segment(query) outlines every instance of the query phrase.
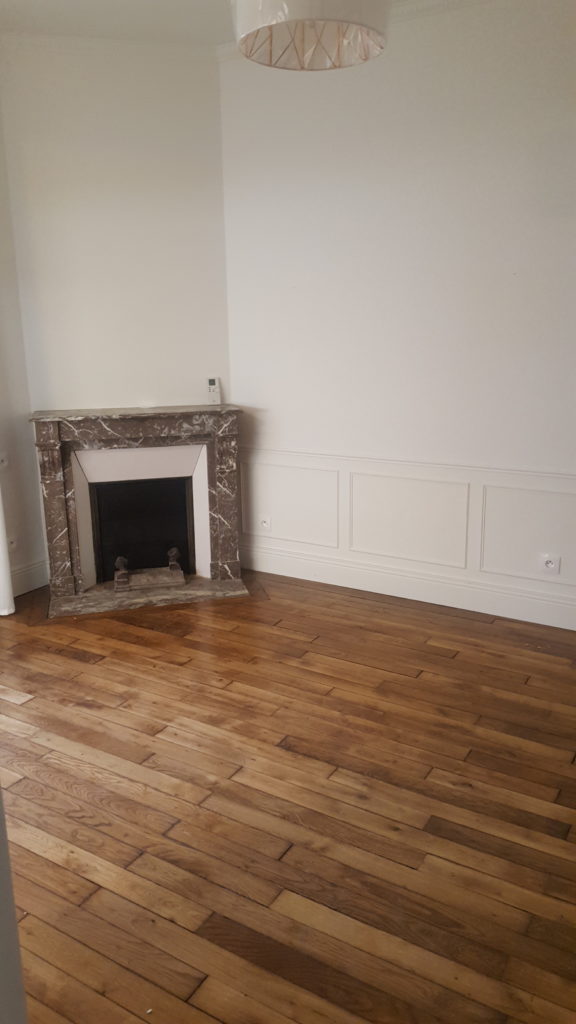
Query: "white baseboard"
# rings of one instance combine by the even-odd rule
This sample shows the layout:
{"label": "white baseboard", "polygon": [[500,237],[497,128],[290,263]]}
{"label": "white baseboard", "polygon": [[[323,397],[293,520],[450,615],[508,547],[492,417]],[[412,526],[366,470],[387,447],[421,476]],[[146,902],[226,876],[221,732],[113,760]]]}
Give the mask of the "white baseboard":
{"label": "white baseboard", "polygon": [[263,572],[341,586],[419,601],[482,612],[487,614],[576,630],[576,599],[536,595],[520,588],[468,580],[458,580],[420,574],[405,574],[381,567],[356,564],[336,558],[325,559],[284,550],[259,549],[251,545],[242,550],[242,567]]}
{"label": "white baseboard", "polygon": [[49,580],[49,571],[47,562],[44,559],[43,560],[13,569],[11,575],[14,595],[19,596],[33,590],[38,589],[47,585]]}

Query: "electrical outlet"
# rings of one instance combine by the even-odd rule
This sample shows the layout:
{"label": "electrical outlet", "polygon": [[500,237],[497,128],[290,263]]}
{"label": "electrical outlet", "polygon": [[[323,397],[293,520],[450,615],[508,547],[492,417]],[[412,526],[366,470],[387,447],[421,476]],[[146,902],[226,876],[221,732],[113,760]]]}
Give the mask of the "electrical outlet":
{"label": "electrical outlet", "polygon": [[546,553],[539,556],[539,567],[541,571],[549,575],[556,575],[560,573],[561,563],[561,555]]}
{"label": "electrical outlet", "polygon": [[270,517],[262,517],[259,522],[260,528],[264,530],[271,530],[271,521]]}

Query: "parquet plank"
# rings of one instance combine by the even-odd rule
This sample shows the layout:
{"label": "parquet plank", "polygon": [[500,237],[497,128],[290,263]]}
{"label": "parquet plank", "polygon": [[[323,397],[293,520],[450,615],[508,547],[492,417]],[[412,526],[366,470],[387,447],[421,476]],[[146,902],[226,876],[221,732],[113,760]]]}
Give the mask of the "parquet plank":
{"label": "parquet plank", "polygon": [[175,898],[162,887],[156,885],[71,844],[51,837],[38,829],[7,816],[8,834],[10,841],[80,875],[87,880],[128,897],[135,903],[152,909],[156,912],[183,923],[185,927],[195,928],[206,916],[206,911],[189,900],[182,898]]}
{"label": "parquet plank", "polygon": [[[334,936],[387,962],[391,962],[409,970],[417,970],[419,974],[465,996],[478,1001],[508,1015],[514,1013],[518,1020],[551,1024],[555,1021],[569,1023],[569,1017],[559,1007],[543,999],[530,999],[514,988],[461,966],[455,973],[451,963],[443,958],[420,950],[402,940],[384,935],[377,929],[354,920],[344,915],[316,905],[292,893],[284,893],[273,903],[273,908],[289,916],[292,920],[309,925],[325,934]],[[506,974],[509,980],[513,971]]]}
{"label": "parquet plank", "polygon": [[[465,964],[494,977],[501,977],[505,961],[501,953],[511,950],[546,968],[551,967],[568,977],[576,977],[573,961],[569,957],[547,956],[547,948],[534,941],[527,941],[511,932],[493,924],[488,918],[471,918],[469,907],[448,909],[432,897],[413,896],[393,887],[376,886],[370,879],[355,872],[351,882],[347,881],[348,875],[333,865],[324,872],[309,859],[304,865],[305,873],[295,874],[288,883],[290,890],[378,927],[383,931],[403,938],[424,949],[437,950],[457,963]],[[290,944],[296,939],[278,917],[266,907],[256,906],[240,895],[192,878],[185,868],[145,855],[133,867],[134,871],[173,892],[192,894],[196,900],[212,907],[223,917]],[[314,949],[314,938],[306,935],[303,940],[306,950]],[[495,944],[503,948],[496,954],[492,948]]]}
{"label": "parquet plank", "polygon": [[[413,792],[404,789],[403,797],[409,807],[419,810],[442,814],[459,823],[470,825],[522,837],[526,844],[545,849],[566,851],[565,847],[557,843],[557,838],[566,839],[570,827],[569,823],[558,822],[529,811],[517,812],[515,808],[508,808],[482,797],[468,801],[461,807],[460,795],[451,794],[452,802],[445,799],[443,788],[427,780],[425,784]],[[397,789],[380,780],[366,779],[346,769],[337,769],[330,778],[329,783],[335,783],[341,787],[348,787],[362,798],[366,806],[397,793]],[[440,799],[435,796],[439,791]]]}
{"label": "parquet plank", "polygon": [[[572,880],[576,886],[576,859],[567,859],[527,847],[509,840],[432,816],[426,826],[425,831],[429,834],[447,839],[452,845],[446,848],[446,852],[456,846],[461,850],[470,849],[498,857],[508,863],[513,873],[520,872],[516,877],[521,877],[519,864],[542,874],[548,872]],[[457,857],[453,857],[457,862],[464,863],[464,860],[458,861]]]}
{"label": "parquet plank", "polygon": [[568,1009],[576,1011],[576,986],[552,973],[514,959],[512,959],[507,968],[505,977],[511,984]]}
{"label": "parquet plank", "polygon": [[576,927],[576,908],[561,900],[531,891],[513,883],[491,877],[480,872],[433,857],[426,857],[420,870],[424,873],[430,872],[435,878],[448,880],[456,884],[499,900],[509,906],[518,907],[534,915]]}
{"label": "parquet plank", "polygon": [[51,862],[23,847],[12,844],[11,853],[15,867],[19,875],[61,896],[68,901],[77,905],[82,904],[98,887],[79,876],[74,872]]}
{"label": "parquet plank", "polygon": [[483,781],[466,779],[458,771],[451,773],[433,768],[427,777],[427,781],[445,787],[449,790],[463,790],[484,796],[487,800],[499,802],[539,816],[545,818],[553,819],[571,826],[576,823],[576,813],[549,800],[544,800],[531,795],[518,794],[508,790],[503,793],[501,787],[495,787]]}
{"label": "parquet plank", "polygon": [[276,1012],[282,1013],[301,1024],[358,1024],[365,1019],[301,986],[298,981],[293,982],[261,967],[240,955],[234,954],[192,932],[137,908],[126,900],[101,891],[88,902],[91,912],[120,926],[130,934],[137,934],[161,950],[170,951],[185,963],[190,963],[210,977],[214,977],[243,994],[247,988],[255,999]]}
{"label": "parquet plank", "polygon": [[512,757],[508,751],[497,755],[487,753],[473,748],[466,759],[467,763],[497,771],[502,774],[510,776],[514,779],[530,780],[540,784],[553,786],[559,788],[573,784],[576,788],[576,773],[574,764],[543,765],[520,762]]}
{"label": "parquet plank", "polygon": [[423,861],[425,854],[400,842],[395,842],[369,832],[332,817],[245,787],[232,783],[226,786],[220,786],[213,796],[204,802],[203,807],[215,810],[234,820],[251,824],[273,835],[285,838],[289,845],[297,842],[313,849],[317,849],[344,863],[352,863],[356,858],[365,863],[375,864],[373,857],[387,859],[413,867],[418,867]]}
{"label": "parquet plank", "polygon": [[[406,1003],[406,996],[420,1011],[421,1019],[436,1020],[436,1013],[442,1013],[440,1019],[485,1024],[501,1024],[503,1016],[465,998],[455,996],[435,984],[393,966],[386,965],[368,954],[356,952],[333,938],[316,933],[316,938],[310,941],[310,953],[305,953],[277,940],[215,914],[197,931],[200,936],[265,968],[314,992],[332,1003],[341,1005],[375,1024],[393,1024],[410,1021],[410,1011]],[[293,925],[289,933],[294,936],[296,929]]]}
{"label": "parquet plank", "polygon": [[70,1024],[70,1020],[65,1018],[37,1000],[28,994],[26,1002],[27,1004],[28,1024]]}
{"label": "parquet plank", "polygon": [[547,719],[555,727],[562,728],[564,712],[573,719],[574,711],[573,702],[563,703],[558,695],[553,701],[554,691],[529,690],[527,682],[505,688],[478,684],[471,681],[460,680],[457,684],[438,675],[423,672],[416,680],[407,680],[402,684],[395,682],[382,682],[378,686],[375,694],[389,699],[402,697],[407,701],[415,700],[423,704],[439,704],[443,707],[466,710],[470,708],[470,697],[474,694],[474,708],[479,715],[535,724]]}
{"label": "parquet plank", "polygon": [[[35,743],[46,748],[45,761],[57,767],[69,765],[69,758],[76,762],[74,769],[76,774],[86,773],[87,778],[110,778],[111,785],[120,791],[136,799],[144,794],[152,800],[148,790],[164,794],[177,801],[199,802],[209,795],[209,791],[147,767],[144,763],[138,764],[86,744],[72,741],[53,732],[38,730],[33,733]],[[178,804],[170,804],[171,810],[181,809]],[[167,809],[165,803],[161,809]]]}
{"label": "parquet plank", "polygon": [[115,756],[139,763],[149,755],[149,750],[133,731],[110,723],[104,724],[92,719],[77,708],[69,709],[63,708],[53,701],[37,698],[26,705],[8,705],[4,710],[4,716],[12,716],[20,728],[26,725],[32,730],[28,735],[33,735],[34,731],[50,729],[73,741],[89,745]]}
{"label": "parquet plank", "polygon": [[27,990],[40,1001],[63,1016],[74,1024],[102,1024],[103,1019],[112,1024],[137,1024],[139,1018],[133,1014],[122,1009],[109,999],[105,998],[83,984],[78,982],[70,975],[52,966],[45,960],[22,947],[22,966]]}
{"label": "parquet plank", "polygon": [[112,958],[117,963],[131,971],[136,979],[145,978],[164,990],[183,1000],[187,1000],[204,978],[204,975],[168,952],[146,942],[137,934],[124,930],[114,921],[110,922],[89,912],[85,907],[72,907],[64,900],[15,874],[14,879],[17,897],[29,913],[90,949]]}
{"label": "parquet plank", "polygon": [[214,1024],[213,1019],[142,977],[136,977],[128,970],[116,964],[110,959],[80,943],[37,918],[29,914],[21,924],[19,931],[21,945],[23,949],[43,959],[48,963],[87,987],[95,993],[105,993],[106,999],[143,1020],[153,1020],[161,1024]]}
{"label": "parquet plank", "polygon": [[248,1021],[252,1024],[290,1024],[290,1018],[258,1003],[248,995],[235,991],[224,984],[212,978],[208,978],[191,998],[192,1004],[215,1016],[225,1024],[244,1024]]}
{"label": "parquet plank", "polygon": [[528,930],[528,934],[540,941],[548,944],[556,950],[567,950],[573,958],[576,957],[576,929],[570,926],[566,926],[562,925],[557,922],[552,922],[542,919],[536,918],[531,921]]}
{"label": "parquet plank", "polygon": [[261,768],[264,764],[268,771],[276,765],[280,771],[283,767],[286,773],[299,770],[313,778],[326,778],[334,771],[334,765],[308,757],[303,758],[298,755],[277,746],[284,738],[284,732],[275,733],[273,743],[266,743],[259,739],[251,739],[228,734],[225,729],[211,726],[196,721],[186,729],[165,728],[159,736],[174,745],[171,750],[176,756],[183,756],[182,751],[178,754],[178,747],[191,748],[198,751],[205,751],[215,755],[230,757],[240,766],[250,767],[256,762]]}
{"label": "parquet plank", "polygon": [[0,701],[5,701],[17,704],[25,703],[33,699],[33,694],[14,689],[4,685],[0,685]]}
{"label": "parquet plank", "polygon": [[[422,760],[416,761],[379,751],[377,761],[367,756],[363,756],[352,747],[339,746],[337,759],[340,767],[347,768],[358,773],[409,788],[414,781],[423,780],[430,774],[433,765]],[[451,771],[467,780],[472,779],[500,788],[507,789],[553,803],[557,799],[564,781],[561,777],[547,776],[547,784],[490,769],[477,765],[470,760],[458,761],[430,754],[427,761],[436,763],[440,760],[446,772]],[[281,745],[286,749],[311,756],[315,750],[325,760],[334,755],[334,746],[323,736],[315,740],[287,735]]]}
{"label": "parquet plank", "polygon": [[6,814],[12,817],[14,824],[14,833],[16,833],[16,822],[23,823],[34,826],[47,841],[53,836],[71,842],[80,849],[94,854],[111,863],[125,867],[133,861],[138,854],[137,850],[122,842],[104,835],[97,830],[70,819],[66,816],[20,796],[11,790],[4,793],[4,802]]}
{"label": "parquet plank", "polygon": [[[66,771],[55,768],[46,760],[39,766],[35,766],[27,773],[28,777],[12,787],[10,796],[17,796],[42,803],[44,807],[51,805],[74,819],[74,800],[78,801],[78,819],[97,828],[102,814],[113,814],[126,821],[161,834],[175,824],[179,818],[154,809],[146,802],[147,794],[143,793],[140,801],[127,798],[111,789],[84,779],[73,767]],[[59,804],[54,791],[62,795],[63,799]],[[107,778],[108,785],[114,785]]]}
{"label": "parquet plank", "polygon": [[0,767],[0,788],[7,789],[12,786],[22,778],[19,774],[8,769]]}

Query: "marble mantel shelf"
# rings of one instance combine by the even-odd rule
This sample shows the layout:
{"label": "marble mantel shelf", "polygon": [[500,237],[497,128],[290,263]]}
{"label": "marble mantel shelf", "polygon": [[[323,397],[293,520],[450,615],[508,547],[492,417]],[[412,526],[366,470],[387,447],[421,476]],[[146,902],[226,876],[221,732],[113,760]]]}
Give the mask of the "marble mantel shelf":
{"label": "marble mantel shelf", "polygon": [[[83,613],[111,608],[112,595],[105,584],[88,585],[84,575],[80,553],[76,499],[72,461],[75,452],[82,449],[134,449],[201,444],[206,447],[208,498],[208,527],[210,535],[210,579],[191,578],[178,601],[247,593],[241,581],[239,545],[238,427],[241,409],[234,405],[216,405],[36,411],[30,418],[34,424],[40,467],[50,565],[51,615]],[[147,604],[166,603],[167,596],[150,594]],[[145,603],[141,594],[138,605]]]}
{"label": "marble mantel shelf", "polygon": [[149,407],[72,410],[46,410],[36,411],[29,417],[32,422],[41,421],[52,422],[66,420],[126,419],[166,417],[194,414],[242,412],[239,407],[227,404],[213,405],[187,406]]}

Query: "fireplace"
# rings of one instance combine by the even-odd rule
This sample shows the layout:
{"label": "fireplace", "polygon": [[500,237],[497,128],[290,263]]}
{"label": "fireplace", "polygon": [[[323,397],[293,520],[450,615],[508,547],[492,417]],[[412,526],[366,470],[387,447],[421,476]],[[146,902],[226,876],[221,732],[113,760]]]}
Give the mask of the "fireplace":
{"label": "fireplace", "polygon": [[247,593],[240,579],[238,477],[238,409],[228,406],[41,412],[33,415],[40,466],[50,566],[51,616],[189,601]]}

